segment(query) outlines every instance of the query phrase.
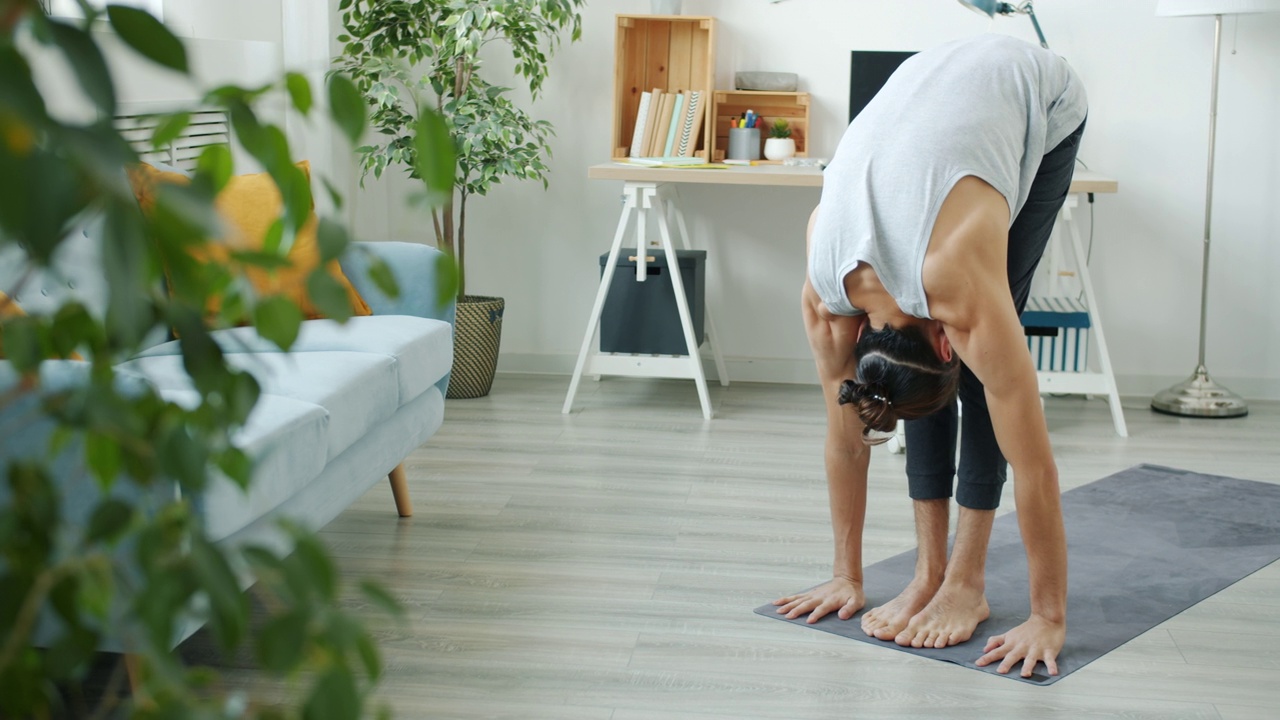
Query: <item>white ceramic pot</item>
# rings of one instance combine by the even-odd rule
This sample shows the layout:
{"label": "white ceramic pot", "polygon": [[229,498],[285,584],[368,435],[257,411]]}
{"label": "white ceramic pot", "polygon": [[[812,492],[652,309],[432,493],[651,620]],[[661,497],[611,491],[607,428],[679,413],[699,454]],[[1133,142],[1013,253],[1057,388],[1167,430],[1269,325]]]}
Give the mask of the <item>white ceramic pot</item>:
{"label": "white ceramic pot", "polygon": [[677,15],[681,14],[681,0],[651,0],[651,13],[657,15]]}
{"label": "white ceramic pot", "polygon": [[796,151],[795,142],[793,138],[769,138],[765,140],[764,151],[764,155],[766,159],[773,161],[785,160],[794,156]]}

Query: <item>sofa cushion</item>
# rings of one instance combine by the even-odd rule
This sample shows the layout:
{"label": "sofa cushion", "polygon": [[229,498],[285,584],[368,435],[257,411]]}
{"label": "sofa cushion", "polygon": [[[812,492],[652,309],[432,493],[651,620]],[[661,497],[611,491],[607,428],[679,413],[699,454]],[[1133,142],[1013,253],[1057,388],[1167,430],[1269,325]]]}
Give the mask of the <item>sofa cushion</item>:
{"label": "sofa cushion", "polygon": [[[311,320],[303,323],[291,352],[346,351],[369,353],[393,359],[399,393],[398,405],[405,405],[441,379],[449,372],[452,362],[452,328],[447,322],[409,316],[352,317],[345,325],[329,320]],[[277,345],[260,337],[250,326],[213,331],[211,335],[226,354],[280,352]],[[148,349],[139,357],[177,355],[181,352],[178,341],[174,341]]]}
{"label": "sofa cushion", "polygon": [[[215,206],[225,225],[226,236],[192,249],[191,254],[196,261],[226,264],[231,261],[231,251],[261,251],[272,225],[283,217],[284,202],[275,180],[267,172],[233,176],[215,198]],[[318,240],[318,219],[313,209],[296,234],[286,256],[290,266],[271,270],[244,265],[240,269],[259,295],[283,295],[297,304],[307,319],[324,317],[310,300],[306,284],[307,276],[321,264],[321,256]],[[153,213],[157,203],[159,186],[165,184],[186,184],[191,181],[185,174],[162,171],[146,163],[129,168],[128,174],[137,200],[144,213]],[[338,260],[330,260],[324,267],[345,291],[353,316],[371,315],[369,307],[345,275]],[[296,165],[304,181],[309,184],[311,177],[309,161],[302,161]],[[209,315],[218,314],[222,298],[210,297],[207,308]],[[170,281],[174,282],[173,267],[169,267]]]}
{"label": "sofa cushion", "polygon": [[[276,352],[260,354],[236,353],[226,355],[227,365],[250,372],[259,381],[264,395],[277,395],[314,404],[324,409],[329,417],[324,456],[327,461],[342,452],[375,425],[393,414],[400,403],[393,358],[383,355],[354,352],[315,352],[288,354]],[[162,390],[194,390],[189,377],[184,370],[181,355],[137,357],[120,366],[141,374]],[[318,455],[321,448],[312,448]]]}
{"label": "sofa cushion", "polygon": [[[254,461],[253,478],[246,492],[222,474],[215,472],[204,492],[192,502],[202,516],[210,539],[219,540],[243,528],[272,510],[315,479],[325,467],[329,415],[323,408],[312,403],[276,395],[263,395],[255,406],[246,423],[233,434],[231,441]],[[162,398],[191,409],[199,403],[199,394],[193,390],[171,390],[159,390]]]}

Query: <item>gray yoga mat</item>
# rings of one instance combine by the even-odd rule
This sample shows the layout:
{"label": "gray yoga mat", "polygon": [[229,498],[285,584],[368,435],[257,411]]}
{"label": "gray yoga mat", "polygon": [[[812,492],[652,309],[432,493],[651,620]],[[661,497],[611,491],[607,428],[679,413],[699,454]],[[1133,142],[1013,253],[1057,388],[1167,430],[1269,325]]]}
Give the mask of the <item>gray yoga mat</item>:
{"label": "gray yoga mat", "polygon": [[[1058,660],[1060,675],[1051,678],[1041,664],[1031,679],[1020,678],[1021,663],[1005,677],[1038,685],[1050,685],[1151,628],[1280,558],[1280,485],[1208,475],[1143,464],[1062,494],[1069,553],[1068,626],[1066,644]],[[975,664],[988,637],[999,634],[1022,622],[1029,612],[1026,560],[1014,513],[996,519],[989,548],[986,589],[991,615],[968,642],[940,650],[907,648],[866,636],[860,629],[860,614],[845,622],[831,615],[810,626],[803,617],[786,621],[771,603],[754,610],[758,614],[890,649],[936,659],[996,675],[997,663],[981,669]],[[864,585],[870,608],[895,597],[914,575],[915,550],[866,567]]]}

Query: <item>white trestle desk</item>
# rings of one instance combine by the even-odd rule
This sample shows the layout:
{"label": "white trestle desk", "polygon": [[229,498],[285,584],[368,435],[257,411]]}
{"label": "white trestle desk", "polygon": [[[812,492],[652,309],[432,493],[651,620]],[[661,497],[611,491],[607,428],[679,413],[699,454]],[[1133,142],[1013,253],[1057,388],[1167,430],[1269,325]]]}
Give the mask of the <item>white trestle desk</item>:
{"label": "white trestle desk", "polygon": [[[784,186],[821,188],[823,175],[817,167],[764,165],[711,169],[654,168],[609,162],[589,167],[588,178],[623,182],[623,206],[599,288],[596,295],[562,412],[569,413],[582,377],[605,375],[694,379],[704,417],[713,417],[701,355],[696,351],[684,356],[663,356],[602,353],[596,350],[600,319],[628,229],[634,225],[634,246],[639,249],[648,247],[646,222],[653,221],[657,226],[660,246],[668,259],[677,257],[676,249],[692,249],[687,225],[679,204],[677,186],[683,184]],[[1039,365],[1040,392],[1107,396],[1117,434],[1128,436],[1079,228],[1074,216],[1082,196],[1117,193],[1118,181],[1098,173],[1077,169],[1033,291],[1077,302],[1065,294],[1083,295],[1082,312],[1087,312],[1088,343],[1095,347],[1098,360],[1096,372],[1086,367],[1072,371]],[[667,262],[687,348],[696,347],[693,323],[678,262]],[[711,308],[705,308],[705,341],[712,353],[721,385],[727,386],[729,381]],[[638,251],[635,259],[637,281],[644,281],[650,256]],[[1067,235],[1072,261],[1070,268],[1064,265],[1062,235]],[[803,227],[796,228],[797,250],[803,252]]]}

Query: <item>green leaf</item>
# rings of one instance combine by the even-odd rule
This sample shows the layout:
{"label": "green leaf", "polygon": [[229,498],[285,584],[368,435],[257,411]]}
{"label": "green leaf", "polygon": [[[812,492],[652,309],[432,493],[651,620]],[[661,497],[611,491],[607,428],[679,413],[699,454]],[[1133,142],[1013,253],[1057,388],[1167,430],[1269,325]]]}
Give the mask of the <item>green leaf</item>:
{"label": "green leaf", "polygon": [[179,112],[165,116],[153,133],[151,143],[153,148],[160,149],[168,146],[189,126],[191,115],[187,112]]}
{"label": "green leaf", "polygon": [[337,589],[336,576],[332,561],[313,534],[307,533],[296,533],[294,553],[291,559],[295,559],[300,563],[313,587],[324,600],[331,601],[335,598]]}
{"label": "green leaf", "polygon": [[191,435],[185,427],[178,426],[169,431],[159,442],[158,452],[161,467],[164,473],[177,480],[184,489],[191,491],[198,490],[204,486],[208,449]]}
{"label": "green leaf", "polygon": [[270,256],[279,260],[283,266],[289,265],[288,259],[279,256],[279,251],[282,244],[285,230],[285,218],[277,218],[268,228],[262,243],[262,253],[245,253],[244,257],[253,257]]}
{"label": "green leaf", "polygon": [[[283,257],[277,253],[257,250],[247,251],[236,250],[230,253],[230,257],[238,263],[249,266],[271,270],[291,267],[292,263],[287,257]],[[281,220],[276,220],[268,231],[268,239],[274,234],[283,234],[283,224]],[[276,239],[275,243],[278,247],[280,241]]]}
{"label": "green leaf", "polygon": [[116,97],[112,80],[104,58],[97,44],[86,31],[61,22],[52,21],[48,23],[53,40],[62,51],[75,74],[80,87],[102,113],[109,117],[115,115],[116,105]]}
{"label": "green leaf", "polygon": [[288,350],[297,338],[303,316],[299,308],[287,298],[280,296],[264,298],[254,309],[254,324],[260,334],[277,345],[283,350]]}
{"label": "green leaf", "polygon": [[415,167],[418,176],[425,183],[429,197],[435,205],[443,204],[452,194],[457,165],[453,141],[445,121],[439,113],[424,107],[420,112],[414,131]]}
{"label": "green leaf", "polygon": [[[234,424],[239,425],[243,424],[259,399],[261,392],[260,385],[254,376],[247,372],[240,371],[231,373],[229,386],[224,393],[224,397],[229,421]],[[239,462],[233,458],[232,462]]]}
{"label": "green leaf", "polygon": [[344,226],[328,218],[321,218],[317,230],[317,239],[321,255],[322,264],[340,257],[346,249],[349,243],[347,232]]}
{"label": "green leaf", "polygon": [[79,669],[87,666],[95,651],[99,638],[97,634],[83,627],[77,626],[68,629],[47,649],[44,661],[52,680],[68,681],[73,679]]}
{"label": "green leaf", "polygon": [[31,372],[35,370],[44,357],[41,339],[40,324],[38,319],[27,315],[6,320],[0,327],[0,345],[7,359],[12,362],[15,368],[21,372]]}
{"label": "green leaf", "polygon": [[381,585],[372,580],[365,579],[361,581],[360,586],[361,591],[374,603],[390,615],[400,618],[404,616],[404,609],[395,598],[388,593]]}
{"label": "green leaf", "polygon": [[123,41],[140,54],[158,64],[185,74],[189,73],[186,51],[182,44],[162,23],[149,13],[138,9],[111,4],[107,9],[108,18],[113,28]]}
{"label": "green leaf", "polygon": [[261,546],[250,546],[242,549],[242,554],[246,561],[258,571],[259,576],[266,574],[281,574],[285,571],[281,559],[271,551]]}
{"label": "green leaf", "polygon": [[356,648],[370,681],[375,681],[381,676],[382,668],[381,659],[376,645],[367,632],[361,632],[356,641]]}
{"label": "green leaf", "polygon": [[278,675],[287,674],[298,666],[305,656],[308,618],[299,608],[272,618],[257,632],[257,657],[265,669]]}
{"label": "green leaf", "polygon": [[114,542],[126,528],[133,517],[133,508],[117,498],[106,498],[94,510],[89,520],[88,527],[83,541],[87,545],[100,541]]}
{"label": "green leaf", "polygon": [[248,624],[248,603],[230,566],[221,551],[198,533],[192,536],[190,555],[193,569],[199,585],[209,599],[210,627],[223,649],[234,648],[243,636]]}
{"label": "green leaf", "polygon": [[354,677],[350,671],[342,667],[334,666],[317,679],[304,707],[302,716],[304,720],[359,720],[361,705]]}
{"label": "green leaf", "polygon": [[242,490],[247,490],[251,478],[252,462],[246,453],[236,448],[231,448],[218,455],[218,468]]}
{"label": "green leaf", "polygon": [[312,303],[323,316],[334,320],[343,321],[351,316],[351,304],[345,288],[322,266],[315,269],[307,278],[306,283],[308,295]]}
{"label": "green leaf", "polygon": [[341,194],[328,178],[322,177],[321,179],[330,197],[335,209],[341,209],[343,205],[343,199]]}
{"label": "green leaf", "polygon": [[121,455],[120,448],[113,439],[95,431],[86,434],[85,445],[86,461],[101,487],[105,489],[111,486],[119,473],[121,462]]}
{"label": "green leaf", "polygon": [[444,307],[455,299],[461,286],[461,273],[455,257],[447,252],[436,257],[436,284],[437,290],[436,299],[438,307]]}
{"label": "green leaf", "polygon": [[228,184],[233,172],[233,161],[229,146],[225,144],[207,146],[201,153],[197,161],[197,172],[209,176],[215,192],[220,191]]}
{"label": "green leaf", "polygon": [[331,114],[335,122],[353,145],[363,133],[367,117],[365,100],[353,83],[345,75],[335,74],[330,77],[328,89]]}
{"label": "green leaf", "polygon": [[369,277],[380,291],[389,298],[399,298],[400,291],[398,283],[394,274],[389,265],[382,257],[372,256],[368,268]]}
{"label": "green leaf", "polygon": [[227,102],[227,105],[236,137],[247,152],[252,156],[265,164],[264,159],[270,156],[270,142],[265,128],[258,119],[250,106],[243,99],[234,99]]}
{"label": "green leaf", "polygon": [[308,115],[313,103],[312,93],[310,83],[304,75],[294,72],[286,74],[286,84],[293,106],[304,116]]}

